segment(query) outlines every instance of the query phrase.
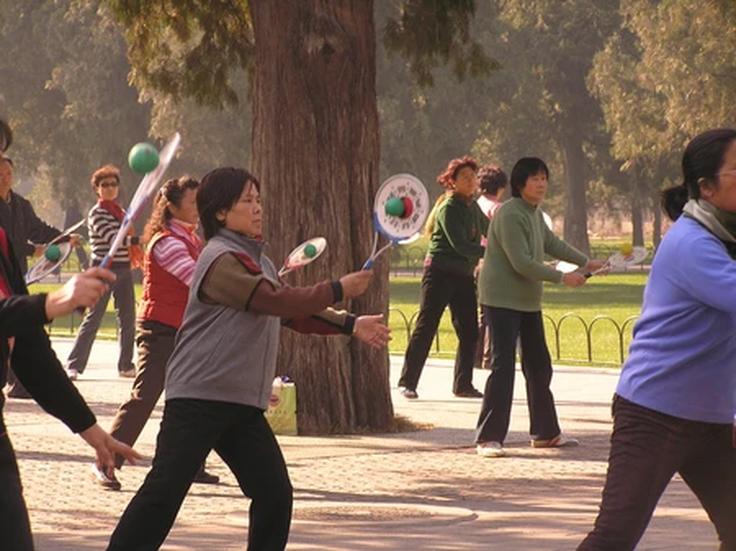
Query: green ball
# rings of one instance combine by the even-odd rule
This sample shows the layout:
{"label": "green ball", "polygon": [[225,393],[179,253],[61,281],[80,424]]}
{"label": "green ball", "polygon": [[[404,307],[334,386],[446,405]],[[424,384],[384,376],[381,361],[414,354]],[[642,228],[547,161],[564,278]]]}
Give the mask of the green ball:
{"label": "green ball", "polygon": [[400,198],[396,197],[392,197],[386,202],[385,207],[385,211],[387,215],[399,217],[403,215],[404,211],[404,203]]}
{"label": "green ball", "polygon": [[310,243],[304,247],[303,252],[304,256],[308,258],[312,258],[316,256],[317,252],[317,247]]}
{"label": "green ball", "polygon": [[44,253],[46,259],[52,262],[58,261],[61,256],[61,251],[58,245],[54,244],[50,244],[46,249]]}
{"label": "green ball", "polygon": [[155,169],[159,163],[159,155],[157,149],[149,143],[145,142],[141,142],[133,146],[129,153],[128,160],[130,168],[135,172],[139,174],[145,174]]}

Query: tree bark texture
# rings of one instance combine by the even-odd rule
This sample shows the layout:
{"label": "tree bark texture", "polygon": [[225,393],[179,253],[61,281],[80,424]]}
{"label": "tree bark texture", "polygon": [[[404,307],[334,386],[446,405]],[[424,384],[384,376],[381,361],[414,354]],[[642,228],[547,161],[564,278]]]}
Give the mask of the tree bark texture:
{"label": "tree bark texture", "polygon": [[[253,172],[261,183],[264,212],[264,233],[269,245],[268,254],[279,264],[293,247],[311,237],[324,236],[329,244],[324,254],[309,266],[284,277],[290,285],[308,285],[358,269],[369,254],[373,232],[371,219],[374,194],[378,189],[379,138],[375,83],[375,36],[372,1],[330,0],[250,0],[256,46],[253,107]],[[289,375],[297,384],[299,433],[316,434],[387,430],[392,425],[393,411],[390,395],[388,354],[346,337],[320,337],[296,334],[285,329],[282,334],[278,373]],[[388,313],[388,254],[375,265],[375,276],[368,293],[344,306],[355,313]]]}
{"label": "tree bark texture", "polygon": [[[639,181],[633,181],[631,188],[631,205],[632,235],[632,244],[635,246],[644,246],[644,230],[643,226],[644,222],[643,217],[643,201]],[[637,170],[635,173],[641,182],[642,175]]]}
{"label": "tree bark texture", "polygon": [[582,136],[574,127],[564,135],[562,141],[565,172],[567,179],[567,188],[564,229],[564,240],[588,255],[590,248],[587,227],[587,204],[586,199],[585,158],[582,143]]}

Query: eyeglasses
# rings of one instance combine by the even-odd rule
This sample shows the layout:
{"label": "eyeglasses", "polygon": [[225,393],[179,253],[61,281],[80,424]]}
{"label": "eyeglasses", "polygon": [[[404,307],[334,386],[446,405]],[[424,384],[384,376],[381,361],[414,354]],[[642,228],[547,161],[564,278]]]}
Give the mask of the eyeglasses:
{"label": "eyeglasses", "polygon": [[721,176],[726,175],[736,176],[736,169],[732,169],[734,170],[725,171],[717,173],[717,176]]}
{"label": "eyeglasses", "polygon": [[119,186],[119,182],[115,181],[106,181],[108,182],[103,182],[99,184],[100,189],[101,188],[106,188],[117,187]]}

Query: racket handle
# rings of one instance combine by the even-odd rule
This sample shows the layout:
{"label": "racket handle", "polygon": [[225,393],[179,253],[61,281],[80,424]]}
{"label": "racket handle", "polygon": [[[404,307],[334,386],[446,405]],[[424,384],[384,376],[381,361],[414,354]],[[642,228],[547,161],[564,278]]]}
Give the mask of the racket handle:
{"label": "racket handle", "polygon": [[[112,262],[112,258],[108,253],[103,259],[99,265],[102,268],[109,269]],[[86,308],[81,306],[74,310],[78,314],[83,317],[86,315]]]}
{"label": "racket handle", "polygon": [[374,259],[373,258],[369,258],[363,265],[361,269],[363,271],[372,269],[374,261]]}

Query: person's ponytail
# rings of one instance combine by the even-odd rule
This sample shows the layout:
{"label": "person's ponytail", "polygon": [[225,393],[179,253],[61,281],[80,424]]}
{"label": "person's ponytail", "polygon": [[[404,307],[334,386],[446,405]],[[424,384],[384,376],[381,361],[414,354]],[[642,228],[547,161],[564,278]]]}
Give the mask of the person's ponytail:
{"label": "person's ponytail", "polygon": [[669,218],[674,222],[683,212],[684,207],[688,200],[688,190],[686,184],[683,184],[665,189],[661,195],[661,206]]}

